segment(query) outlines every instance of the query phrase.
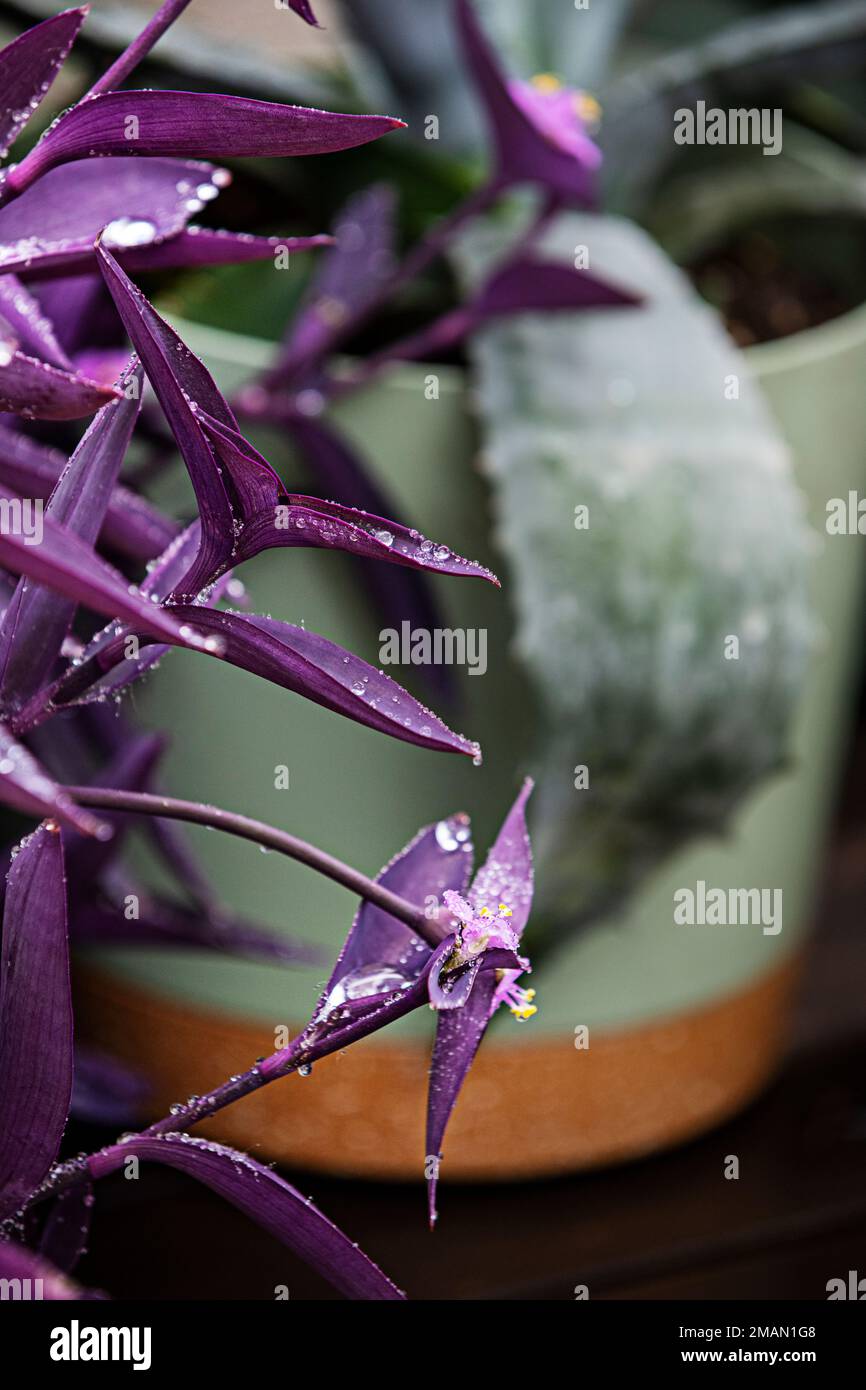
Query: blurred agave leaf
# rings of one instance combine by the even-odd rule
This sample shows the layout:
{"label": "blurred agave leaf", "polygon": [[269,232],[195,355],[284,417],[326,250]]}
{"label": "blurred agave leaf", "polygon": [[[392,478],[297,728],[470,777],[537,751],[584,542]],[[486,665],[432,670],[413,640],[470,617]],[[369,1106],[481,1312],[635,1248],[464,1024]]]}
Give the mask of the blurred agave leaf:
{"label": "blurred agave leaf", "polygon": [[643,64],[610,83],[601,93],[604,117],[600,138],[608,174],[608,205],[621,210],[631,210],[679,152],[673,140],[673,113],[702,99],[710,106],[743,103],[769,105],[769,97],[797,79],[834,77],[862,68],[866,54],[866,8],[861,0],[834,0],[817,6],[802,5],[746,18],[691,46],[677,49]]}
{"label": "blurred agave leaf", "polygon": [[[634,886],[662,858],[695,834],[721,828],[748,789],[784,765],[789,729],[812,639],[807,590],[811,536],[786,449],[741,357],[683,276],[643,231],[621,218],[575,216],[559,220],[543,249],[571,262],[577,245],[589,247],[591,270],[647,297],[643,308],[581,313],[579,319],[524,316],[479,334],[472,351],[499,544],[510,568],[519,657],[536,683],[541,709],[539,744],[540,781],[535,832],[545,915],[562,925],[585,920]],[[499,233],[486,228],[467,241],[462,258],[473,280],[498,249]],[[580,763],[590,768],[590,788],[575,792],[572,771]],[[740,636],[740,660],[723,658],[728,634]],[[724,385],[732,376],[739,379],[739,399],[726,399]],[[580,506],[588,507],[589,528],[576,530]]]}

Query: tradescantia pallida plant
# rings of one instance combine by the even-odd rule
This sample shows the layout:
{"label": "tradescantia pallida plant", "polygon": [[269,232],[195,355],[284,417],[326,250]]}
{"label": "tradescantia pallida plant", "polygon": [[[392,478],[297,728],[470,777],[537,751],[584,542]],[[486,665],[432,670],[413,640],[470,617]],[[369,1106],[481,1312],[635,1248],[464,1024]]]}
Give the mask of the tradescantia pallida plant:
{"label": "tradescantia pallida plant", "polygon": [[[427,602],[416,582],[429,572],[498,583],[490,571],[387,516],[342,442],[316,420],[317,402],[356,383],[331,378],[324,361],[344,329],[441,251],[450,233],[514,182],[541,182],[548,209],[589,200],[598,159],[574,104],[553,106],[521,87],[499,86],[465,3],[456,12],[500,138],[498,170],[467,206],[398,266],[388,244],[389,194],[363,194],[361,242],[334,246],[270,376],[233,404],[133,281],[141,271],[225,263],[328,244],[330,237],[268,238],[201,230],[189,221],[229,180],[212,157],[324,154],[378,138],[403,124],[392,118],[331,113],[211,94],[128,90],[120,86],[188,1],[168,1],[92,89],[0,176],[0,588],[0,798],[7,808],[40,823],[7,853],[0,994],[0,1275],[42,1277],[48,1297],[91,1297],[69,1279],[86,1240],[94,1183],[134,1156],[187,1171],[279,1236],[351,1298],[401,1298],[387,1277],[284,1179],[251,1158],[187,1132],[237,1099],[428,1005],[436,1012],[426,1142],[429,1213],[434,1222],[439,1159],[448,1119],[486,1027],[503,1004],[521,1021],[535,1012],[520,943],[532,904],[532,860],[524,813],[532,783],[521,788],[480,871],[472,878],[471,826],[462,813],[420,831],[374,880],[293,835],[222,809],[160,795],[157,783],[164,738],[138,731],[114,706],[173,646],[235,665],[386,735],[429,749],[480,758],[479,744],[453,730],[396,683],[319,634],[248,611],[236,568],[265,549],[314,546],[384,563],[399,582],[378,587],[384,602]],[[183,821],[216,828],[286,854],[341,883],[363,900],[308,1025],[287,1047],[95,1154],[57,1162],[69,1111],[123,1125],[137,1082],[115,1064],[73,1043],[69,942],[112,942],[231,951],[282,964],[315,957],[315,949],[230,917],[216,899],[177,827]],[[393,359],[451,345],[491,319],[534,309],[627,305],[630,296],[588,275],[538,259],[529,230],[467,303],[357,372],[367,378]],[[86,16],[75,8],[35,26],[0,53],[0,143],[7,152],[58,72]],[[163,514],[119,477],[133,434],[163,435],[167,426],[188,471],[198,513],[184,524]],[[290,493],[238,424],[263,403],[320,459],[322,481],[341,501]],[[177,881],[180,898],[142,890],[123,854],[134,821]],[[52,423],[93,417],[68,458],[45,440]],[[114,316],[111,346],[95,327],[108,307]],[[309,3],[291,0],[300,19],[316,22]],[[124,331],[134,351],[113,346]]]}

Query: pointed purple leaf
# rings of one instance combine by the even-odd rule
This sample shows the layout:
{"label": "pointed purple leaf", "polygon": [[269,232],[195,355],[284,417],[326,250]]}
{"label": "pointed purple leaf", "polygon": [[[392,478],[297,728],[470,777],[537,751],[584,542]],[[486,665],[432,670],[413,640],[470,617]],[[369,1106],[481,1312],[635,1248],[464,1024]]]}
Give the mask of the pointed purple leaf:
{"label": "pointed purple leaf", "polygon": [[426,709],[388,676],[321,636],[287,623],[259,616],[172,605],[166,610],[183,624],[192,624],[219,639],[222,645],[221,659],[301,695],[333,711],[400,740],[428,748],[477,756],[478,745],[451,731],[433,712]]}
{"label": "pointed purple leaf", "polygon": [[519,940],[530,916],[533,893],[533,868],[531,844],[526,823],[525,808],[533,789],[533,781],[527,778],[503,823],[485,862],[476,875],[469,895],[470,901],[476,910],[486,907],[495,915],[501,902],[512,911],[507,923]]}
{"label": "pointed purple leaf", "polygon": [[128,255],[141,251],[157,252],[161,243],[182,233],[190,219],[231,180],[228,172],[197,161],[169,159],[141,159],[129,156],[129,146],[124,156],[116,157],[109,168],[102,159],[84,159],[49,171],[32,187],[0,209],[0,272],[19,269],[28,276],[74,272],[93,268],[94,243],[100,235],[116,255]]}
{"label": "pointed purple leaf", "polygon": [[9,870],[3,917],[2,960],[0,978],[0,1219],[14,1214],[44,1178],[55,1159],[67,1120],[72,1086],[72,1010],[70,993],[65,880],[60,832],[41,826],[22,842]]}
{"label": "pointed purple leaf", "polygon": [[437,1219],[436,1197],[443,1137],[461,1088],[485,1033],[492,1014],[497,981],[494,972],[480,972],[476,978],[468,998],[461,1008],[437,1012],[436,1033],[431,1062],[428,1097],[426,1144],[429,1219],[432,1227]]}
{"label": "pointed purple leaf", "polygon": [[211,158],[315,155],[339,151],[368,143],[405,124],[393,118],[374,115],[350,115],[213,93],[154,90],[126,90],[98,95],[75,106],[54,125],[27,156],[7,174],[6,189],[21,192],[52,167],[91,156],[128,156],[132,150],[137,156],[184,156]]}
{"label": "pointed purple leaf", "polygon": [[[431,1062],[427,1119],[426,1156],[435,1161],[428,1182],[428,1205],[431,1224],[435,1223],[438,1167],[445,1130],[462,1086],[496,1006],[497,974],[493,969],[479,972],[463,1006],[438,1012],[436,1034]],[[507,923],[519,938],[528,920],[532,900],[533,880],[532,854],[525,818],[526,803],[532,790],[532,782],[527,779],[507,816],[484,864],[474,879],[468,898],[476,910],[486,907],[496,917],[500,903],[505,903],[513,912]]]}
{"label": "pointed purple leaf", "polygon": [[498,585],[495,575],[480,565],[455,554],[446,546],[435,543],[414,530],[380,516],[334,502],[286,492],[278,475],[239,432],[200,412],[203,427],[237,495],[235,537],[230,558],[234,565],[271,547],[311,547],[337,549],[365,558],[382,560],[405,567],[456,576],[481,578]]}
{"label": "pointed purple leaf", "polygon": [[318,27],[321,27],[314,13],[310,0],[289,0],[289,5],[292,10],[310,25]]}
{"label": "pointed purple leaf", "polygon": [[87,12],[85,7],[64,11],[27,30],[0,52],[0,158],[5,157],[10,147],[41,101],[68,55]]}
{"label": "pointed purple leaf", "polygon": [[195,573],[204,577],[194,590],[202,587],[207,576],[218,571],[230,553],[234,534],[234,518],[230,499],[195,405],[234,431],[238,423],[203,363],[192,353],[120,268],[115,259],[101,245],[98,249],[99,264],[121,318],[159,400],[190,474],[201,520],[200,547]]}
{"label": "pointed purple leaf", "polygon": [[21,351],[10,325],[0,316],[0,411],[8,411],[29,419],[74,420],[90,416],[118,393],[76,373],[56,368]]}
{"label": "pointed purple leaf", "polygon": [[128,273],[152,273],[156,271],[237,264],[255,260],[273,260],[278,252],[289,255],[332,245],[332,238],[323,234],[301,237],[279,236],[260,236],[195,226],[191,226],[178,235],[150,245],[115,252],[119,262]]}
{"label": "pointed purple leaf", "polygon": [[[50,498],[45,514],[89,546],[93,546],[98,538],[138,415],[143,375],[140,368],[134,365],[121,382],[122,396],[101,409],[73,453]],[[76,603],[28,578],[22,578],[6,611],[0,630],[0,704],[6,709],[20,708],[49,677],[75,613]]]}
{"label": "pointed purple leaf", "polygon": [[282,1177],[245,1154],[209,1140],[184,1135],[157,1137],[138,1136],[93,1156],[89,1162],[90,1172],[97,1178],[120,1167],[129,1155],[174,1167],[211,1188],[283,1242],[350,1299],[373,1300],[402,1300],[403,1294],[347,1237]]}
{"label": "pointed purple leaf", "polygon": [[514,258],[494,273],[476,296],[465,305],[445,314],[420,330],[390,345],[368,361],[361,374],[367,379],[397,360],[415,360],[435,357],[453,348],[490,321],[520,313],[535,312],[543,313],[572,312],[594,308],[632,307],[641,303],[640,298],[563,264],[524,254]]}
{"label": "pointed purple leaf", "polygon": [[0,802],[23,814],[41,818],[49,816],[88,835],[109,836],[111,831],[109,826],[73,803],[67,794],[52,780],[29,750],[15,740],[4,726],[0,724]]}
{"label": "pointed purple leaf", "polygon": [[505,183],[521,182],[540,183],[557,198],[584,208],[594,201],[594,176],[601,160],[600,152],[586,134],[576,104],[580,94],[564,88],[549,93],[530,84],[508,80],[477,19],[471,0],[455,0],[457,27],[465,57],[484,108],[496,154],[497,176]]}
{"label": "pointed purple leaf", "polygon": [[475,328],[488,319],[523,312],[558,312],[600,307],[633,307],[641,302],[640,297],[600,280],[583,270],[576,270],[564,264],[539,258],[530,254],[520,254],[494,272],[468,307]]}

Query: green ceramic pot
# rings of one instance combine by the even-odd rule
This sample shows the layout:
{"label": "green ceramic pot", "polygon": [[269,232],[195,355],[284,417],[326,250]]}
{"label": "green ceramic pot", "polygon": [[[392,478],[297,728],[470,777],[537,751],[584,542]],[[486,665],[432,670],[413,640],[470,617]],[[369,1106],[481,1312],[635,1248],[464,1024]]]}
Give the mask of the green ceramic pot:
{"label": "green ceramic pot", "polygon": [[[573,1049],[576,1024],[606,1040],[700,1016],[790,973],[807,929],[845,731],[859,635],[863,569],[861,537],[827,537],[824,526],[828,499],[866,488],[866,307],[820,327],[746,354],[792,447],[797,477],[823,545],[814,568],[814,603],[823,628],[796,719],[791,770],[748,797],[725,840],[701,841],[664,864],[621,911],[558,948],[535,975],[541,1009],[530,1027],[500,1026],[492,1047]],[[399,505],[427,534],[494,566],[506,581],[501,593],[481,582],[434,580],[449,624],[488,629],[488,674],[460,680],[465,707],[455,725],[484,744],[485,765],[396,743],[238,671],[186,652],[173,653],[134,701],[143,721],[174,732],[164,781],[174,793],[230,806],[301,834],[373,872],[423,824],[461,808],[471,812],[482,849],[530,763],[533,736],[524,677],[508,655],[510,626],[507,578],[501,558],[490,554],[485,486],[476,468],[476,443],[462,373],[439,368],[440,398],[425,399],[424,368],[404,367],[367,393],[347,400],[337,412],[340,424],[370,460]],[[100,955],[100,968],[124,987],[217,1025],[249,1023],[266,1033],[280,1023],[299,1024],[309,1015],[322,969],[291,972],[235,960],[117,949]],[[337,949],[355,907],[345,892],[303,868],[224,836],[195,831],[197,846],[221,895],[239,912]],[[370,612],[346,558],[326,552],[277,550],[250,563],[243,572],[254,610],[309,626],[378,665],[380,621]],[[670,1117],[629,1145],[628,1100],[619,1119],[619,1144],[587,1142],[537,1167],[547,1170],[649,1147],[708,1123],[744,1098],[772,1069],[784,1030],[770,1020],[760,1039],[731,1036],[728,1047],[762,1050],[735,1084],[716,1078],[689,1120]],[[773,936],[751,927],[683,933],[671,924],[674,888],[701,879],[715,886],[782,886],[785,929]],[[268,344],[183,324],[179,329],[229,390],[269,359]],[[376,1042],[377,1048],[412,1048],[430,1021],[419,1013]],[[262,437],[258,443],[303,486],[282,441]],[[289,789],[275,789],[276,766],[289,767]],[[178,477],[165,501],[182,501],[186,484]],[[394,1171],[386,1165],[357,1163],[365,1171]],[[784,1008],[784,990],[775,992],[773,1008]],[[411,672],[392,670],[411,686]]]}

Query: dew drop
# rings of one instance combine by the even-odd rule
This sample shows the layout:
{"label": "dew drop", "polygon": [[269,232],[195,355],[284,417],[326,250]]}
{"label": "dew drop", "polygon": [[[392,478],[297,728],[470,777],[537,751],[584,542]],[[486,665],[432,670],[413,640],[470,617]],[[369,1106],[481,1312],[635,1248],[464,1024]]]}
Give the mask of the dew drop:
{"label": "dew drop", "polygon": [[123,216],[112,221],[104,229],[103,240],[106,245],[118,247],[133,247],[147,245],[155,241],[157,229],[154,223],[146,219]]}

